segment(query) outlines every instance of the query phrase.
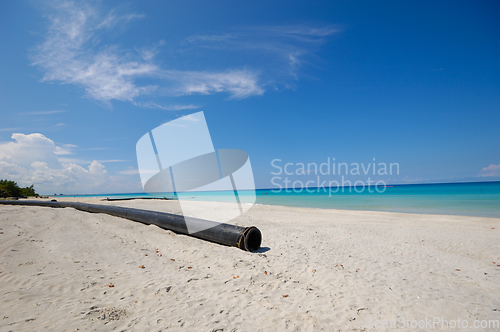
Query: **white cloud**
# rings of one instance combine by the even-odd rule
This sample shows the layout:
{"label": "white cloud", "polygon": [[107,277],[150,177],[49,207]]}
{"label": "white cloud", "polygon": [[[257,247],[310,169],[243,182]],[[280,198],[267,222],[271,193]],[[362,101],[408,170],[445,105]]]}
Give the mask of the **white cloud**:
{"label": "white cloud", "polygon": [[137,14],[117,15],[113,12],[103,19],[96,8],[84,3],[79,6],[70,1],[59,1],[52,4],[53,12],[48,16],[50,25],[44,42],[38,47],[32,62],[44,71],[43,81],[54,81],[83,87],[88,96],[109,105],[110,100],[132,101],[139,96],[155,93],[159,87],[155,85],[136,85],[136,79],[143,77],[156,78],[161,77],[169,83],[179,83],[178,87],[164,87],[179,95],[196,93],[207,94],[222,92],[229,92],[233,98],[243,98],[253,95],[259,95],[264,92],[258,85],[258,76],[247,71],[236,71],[221,73],[205,73],[174,71],[165,71],[152,62],[155,50],[144,50],[135,55],[121,51],[118,47],[109,45],[98,47],[99,41],[96,31],[113,28],[120,24],[125,24],[133,19],[145,17]]}
{"label": "white cloud", "polygon": [[95,160],[94,160],[89,167],[89,172],[94,175],[104,175],[108,172],[103,168],[105,168],[104,166]]}
{"label": "white cloud", "polygon": [[28,167],[35,161],[43,161],[50,167],[56,169],[62,168],[60,163],[57,158],[56,151],[58,151],[54,142],[43,135],[38,133],[27,135],[20,133],[14,133],[11,138],[17,142],[0,143],[0,160],[8,159],[12,161],[17,165],[23,167]]}
{"label": "white cloud", "polygon": [[[0,174],[1,174],[0,178],[5,179],[14,180],[23,183],[20,179],[22,179],[26,177],[27,170],[26,169],[15,164],[7,161],[4,161],[0,160]],[[27,182],[24,182],[25,186],[28,186]]]}
{"label": "white cloud", "polygon": [[500,164],[496,165],[491,164],[490,166],[482,168],[480,172],[479,171],[479,176],[484,177],[493,177],[500,176]]}
{"label": "white cloud", "polygon": [[70,153],[67,149],[69,145],[57,146],[53,141],[41,134],[35,133],[28,135],[17,133],[12,135],[15,142],[0,143],[0,178],[5,178],[16,181],[22,186],[27,186],[34,184],[37,191],[42,194],[61,193],[102,193],[130,191],[137,191],[141,188],[140,181],[132,182],[123,177],[109,175],[102,162],[93,160],[88,167],[84,167],[74,162],[57,157]]}

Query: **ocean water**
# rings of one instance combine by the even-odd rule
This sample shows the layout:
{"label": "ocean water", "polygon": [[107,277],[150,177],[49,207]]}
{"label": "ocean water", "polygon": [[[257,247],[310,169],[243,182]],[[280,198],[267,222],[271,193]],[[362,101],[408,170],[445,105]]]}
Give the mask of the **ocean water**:
{"label": "ocean water", "polygon": [[[370,193],[366,188],[361,192],[361,188],[349,187],[341,188],[335,193],[336,188],[332,188],[332,192],[327,189],[310,189],[311,193],[305,190],[298,192],[291,190],[278,192],[272,189],[256,189],[256,204],[285,206],[350,210],[380,211],[414,213],[494,217],[500,218],[500,182],[476,182],[471,183],[418,184],[404,185],[390,185],[385,188],[379,187],[377,192],[372,186]],[[101,197],[118,198],[159,197],[176,198],[176,194],[170,193],[147,194],[143,193],[133,193],[129,194],[89,195],[79,195],[70,197]],[[232,196],[225,192],[197,192],[192,194],[191,199],[203,201],[228,201]],[[248,192],[240,191],[239,195],[248,195]]]}

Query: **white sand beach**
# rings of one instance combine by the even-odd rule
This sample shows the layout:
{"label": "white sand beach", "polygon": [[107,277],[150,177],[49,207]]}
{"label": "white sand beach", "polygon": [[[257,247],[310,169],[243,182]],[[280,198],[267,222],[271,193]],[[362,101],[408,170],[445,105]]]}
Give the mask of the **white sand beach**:
{"label": "white sand beach", "polygon": [[[259,227],[263,235],[262,247],[258,253],[247,252],[108,215],[82,212],[71,208],[59,209],[40,207],[0,206],[0,331],[7,331],[358,331],[387,330],[384,325],[398,320],[406,322],[439,319],[467,321],[469,331],[475,321],[490,320],[500,321],[500,218],[490,218],[297,208],[273,206],[255,206],[234,222],[240,225]],[[102,202],[94,197],[77,201],[124,206],[169,212],[179,212],[176,201],[144,200]],[[434,326],[436,330],[443,330],[442,322]],[[497,330],[485,326],[476,330]]]}

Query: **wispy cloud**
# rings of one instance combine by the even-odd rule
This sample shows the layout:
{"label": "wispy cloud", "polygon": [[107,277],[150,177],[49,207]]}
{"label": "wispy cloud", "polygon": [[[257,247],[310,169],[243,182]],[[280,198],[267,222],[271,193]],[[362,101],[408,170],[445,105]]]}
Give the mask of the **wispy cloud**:
{"label": "wispy cloud", "polygon": [[120,56],[115,47],[108,47],[101,51],[92,52],[92,44],[96,42],[94,38],[94,30],[99,27],[111,26],[111,18],[99,24],[99,13],[89,5],[77,6],[72,2],[66,1],[53,3],[54,12],[49,15],[50,26],[44,43],[40,45],[34,58],[34,63],[44,70],[43,81],[60,81],[66,84],[73,84],[84,87],[87,94],[93,98],[105,102],[112,99],[123,100],[131,100],[138,95],[155,90],[154,86],[136,86],[133,81],[136,76],[151,75],[158,68],[153,64],[134,61],[124,56]]}
{"label": "wispy cloud", "polygon": [[136,50],[143,60],[148,61],[153,60],[153,59],[156,55],[160,53],[160,48],[164,46],[167,43],[163,40],[160,40],[160,41],[156,43],[151,46],[147,46],[140,48],[136,48]]}
{"label": "wispy cloud", "polygon": [[[89,164],[93,161],[91,160],[77,158],[61,157],[59,156],[63,155],[70,155],[74,153],[62,153],[58,150],[57,149],[54,153],[58,156],[58,160],[61,162],[66,163],[87,164]],[[130,162],[133,160],[112,159],[107,159],[103,160],[95,160],[98,162],[103,164],[108,163],[117,163],[126,162]],[[84,150],[86,149],[81,149]]]}
{"label": "wispy cloud", "polygon": [[97,29],[104,28],[111,28],[115,27],[118,23],[125,24],[132,20],[145,18],[145,14],[133,14],[135,13],[130,14],[120,15],[116,14],[116,10],[112,10],[106,17],[98,26],[97,24]]}
{"label": "wispy cloud", "polygon": [[129,162],[132,160],[128,160],[114,159],[110,159],[108,160],[97,160],[101,163],[105,163],[118,162]]}
{"label": "wispy cloud", "polygon": [[291,38],[301,41],[311,43],[321,43],[325,40],[323,38],[327,37],[342,30],[339,26],[322,26],[314,27],[303,25],[289,25],[287,26],[276,26],[254,27],[250,27],[246,29],[250,30],[261,31],[267,35],[282,36],[288,36]]}
{"label": "wispy cloud", "polygon": [[200,117],[197,117],[192,114],[187,115],[181,117],[183,118],[179,119],[180,120],[184,121],[188,121],[195,122],[200,121]]}
{"label": "wispy cloud", "polygon": [[65,157],[61,157],[59,155],[57,159],[62,163],[71,164],[78,164],[82,165],[85,164],[89,164],[93,161],[90,160],[73,157],[74,158]]}
{"label": "wispy cloud", "polygon": [[[112,100],[131,101],[142,95],[155,94],[160,88],[171,91],[172,95],[205,94],[228,92],[234,98],[243,98],[264,93],[258,84],[258,75],[247,70],[236,70],[219,73],[168,70],[163,70],[153,62],[155,51],[142,51],[135,55],[122,51],[119,47],[110,45],[99,45],[99,37],[95,31],[108,30],[127,23],[135,19],[143,18],[143,15],[133,13],[119,16],[114,12],[109,13],[104,19],[97,9],[85,3],[78,6],[72,1],[59,1],[52,4],[52,11],[48,17],[49,25],[45,40],[37,49],[32,62],[44,71],[43,81],[56,81],[65,84],[72,84],[84,88],[87,96],[107,104]],[[158,85],[138,85],[135,80],[143,77],[158,79],[162,82]]]}
{"label": "wispy cloud", "polygon": [[255,95],[262,95],[264,92],[263,88],[258,85],[258,73],[248,70],[233,70],[221,73],[199,72],[166,71],[162,72],[162,76],[171,80],[178,82],[178,87],[174,89],[174,92],[179,95],[203,94],[204,95],[227,91],[231,93],[231,98],[236,99],[240,99]]}
{"label": "wispy cloud", "polygon": [[11,132],[16,131],[21,129],[23,128],[17,127],[15,128],[0,128],[0,132],[9,132],[9,131]]}
{"label": "wispy cloud", "polygon": [[111,148],[103,147],[98,147],[94,148],[83,148],[79,150],[86,151],[91,151],[106,150],[110,149]]}
{"label": "wispy cloud", "polygon": [[148,102],[133,102],[134,105],[137,106],[145,108],[154,109],[158,109],[172,111],[178,111],[188,109],[195,109],[199,107],[195,105],[175,105],[163,106],[151,101]]}
{"label": "wispy cloud", "polygon": [[53,110],[49,111],[43,111],[27,112],[21,114],[32,115],[47,115],[63,113],[66,112],[63,110]]}
{"label": "wispy cloud", "polygon": [[[263,94],[265,90],[285,77],[299,79],[299,69],[316,57],[316,52],[330,37],[342,30],[337,26],[316,26],[300,25],[278,26],[263,26],[235,28],[228,32],[216,33],[191,36],[171,52],[184,52],[188,49],[198,49],[193,56],[199,56],[199,48],[216,52],[224,52],[224,56],[212,56],[214,62],[205,70],[180,70],[163,68],[156,59],[161,50],[167,43],[163,39],[149,46],[137,47],[134,54],[115,45],[101,45],[102,36],[111,30],[125,27],[130,22],[146,19],[145,15],[136,13],[120,13],[115,9],[103,15],[98,8],[83,1],[78,3],[67,0],[52,2],[51,11],[47,17],[49,24],[43,43],[39,45],[33,57],[33,63],[43,70],[43,81],[49,81],[75,85],[84,89],[87,96],[111,106],[110,101],[115,100],[134,102],[139,107],[173,110],[191,109],[192,105],[185,109],[182,105],[164,106],[154,102],[139,103],[136,98],[146,95],[171,97],[196,94],[206,95],[220,93],[228,93],[231,99],[240,99]],[[231,56],[233,69],[228,67],[224,60],[234,51],[236,56]],[[293,88],[293,83],[285,82],[279,83],[286,88]],[[197,59],[193,59],[190,63],[195,64]],[[258,70],[251,68],[258,65]],[[48,112],[37,114],[54,114]]]}
{"label": "wispy cloud", "polygon": [[299,68],[311,58],[315,58],[315,53],[323,43],[327,42],[327,38],[341,31],[340,26],[324,26],[290,25],[288,26],[262,26],[246,27],[235,29],[229,33],[190,36],[187,40],[190,44],[210,49],[227,51],[238,52],[243,56],[248,56],[263,60],[259,62],[269,64],[267,70],[275,74],[277,70],[283,70],[296,79]]}
{"label": "wispy cloud", "polygon": [[226,33],[224,34],[200,35],[197,35],[191,36],[187,38],[188,42],[193,43],[205,42],[209,43],[214,42],[225,42],[229,40],[233,40],[237,39],[237,36],[232,34]]}
{"label": "wispy cloud", "polygon": [[122,175],[133,175],[140,174],[138,169],[135,169],[131,167],[130,167],[125,170],[117,172]]}
{"label": "wispy cloud", "polygon": [[58,155],[70,155],[74,154],[71,150],[71,149],[66,148],[62,148],[58,146],[54,151],[55,154]]}

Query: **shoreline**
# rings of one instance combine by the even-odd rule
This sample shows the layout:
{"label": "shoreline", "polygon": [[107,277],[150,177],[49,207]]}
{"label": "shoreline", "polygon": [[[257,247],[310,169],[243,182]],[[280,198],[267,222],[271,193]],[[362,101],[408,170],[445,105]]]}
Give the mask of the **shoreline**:
{"label": "shoreline", "polygon": [[[374,210],[352,209],[340,209],[324,207],[291,206],[275,204],[267,204],[255,203],[254,206],[278,207],[282,208],[299,209],[324,210],[328,210],[342,212],[356,212],[379,213],[387,213],[402,214],[417,215],[440,216],[460,217],[496,219],[500,220],[500,216],[489,216],[466,214],[435,213],[431,212],[391,211]],[[93,203],[106,202],[113,202],[142,200],[147,201],[147,200],[160,201],[177,201],[176,199],[149,197],[141,197],[117,199],[112,199],[103,198],[103,196],[97,196],[77,198],[68,196],[49,196],[49,198],[37,198],[33,197],[23,198],[19,198],[19,200],[40,200],[63,199],[63,201],[77,201]],[[201,202],[215,204],[224,204],[224,202],[210,201],[192,201],[195,202]]]}

